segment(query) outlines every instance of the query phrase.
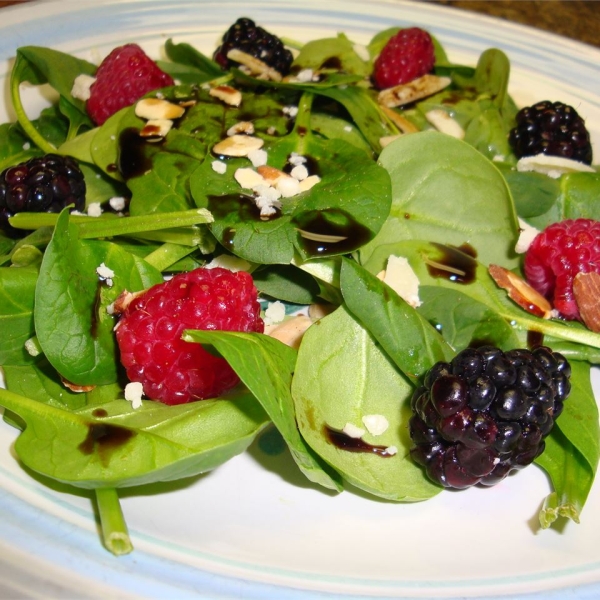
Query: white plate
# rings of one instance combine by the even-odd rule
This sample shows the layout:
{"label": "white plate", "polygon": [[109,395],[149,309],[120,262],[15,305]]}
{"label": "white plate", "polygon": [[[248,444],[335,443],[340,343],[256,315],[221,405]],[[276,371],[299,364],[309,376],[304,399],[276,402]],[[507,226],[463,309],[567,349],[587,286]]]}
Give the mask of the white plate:
{"label": "white plate", "polygon": [[[361,595],[372,597],[519,597],[532,593],[541,598],[592,598],[600,596],[600,486],[594,486],[580,524],[569,523],[561,530],[536,531],[537,512],[550,487],[542,471],[533,467],[489,490],[473,489],[457,493],[447,492],[422,504],[402,505],[369,499],[360,492],[349,491],[334,497],[312,486],[300,475],[286,453],[274,456],[264,453],[257,444],[213,473],[187,481],[123,493],[123,506],[136,551],[117,559],[101,548],[88,495],[72,495],[21,470],[10,450],[17,431],[0,423],[0,597],[219,598],[313,598]],[[504,49],[512,61],[511,92],[520,104],[546,99],[565,101],[575,106],[588,121],[598,152],[600,148],[600,51],[569,40],[500,21],[424,3],[303,0],[302,4],[273,0],[239,2],[186,0],[76,1],[36,2],[0,11],[0,76],[6,82],[10,58],[20,45],[46,45],[91,59],[123,43],[137,41],[155,57],[166,37],[193,43],[209,54],[219,36],[238,16],[249,16],[275,33],[305,41],[345,31],[357,42],[366,43],[374,33],[393,25],[420,25],[439,37],[453,61],[474,64],[483,49],[494,46]],[[32,114],[45,102],[35,90],[27,98]],[[0,120],[7,119],[6,106],[1,107]]]}

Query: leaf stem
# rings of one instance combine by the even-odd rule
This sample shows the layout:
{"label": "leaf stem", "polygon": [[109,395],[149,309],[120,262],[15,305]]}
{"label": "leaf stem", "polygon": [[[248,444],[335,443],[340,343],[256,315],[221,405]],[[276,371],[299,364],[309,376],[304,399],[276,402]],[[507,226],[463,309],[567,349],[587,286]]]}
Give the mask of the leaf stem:
{"label": "leaf stem", "polygon": [[128,554],[134,549],[130,539],[128,530],[121,507],[116,489],[112,488],[97,488],[95,491],[97,509],[100,520],[103,540],[105,547],[112,553],[117,556]]}

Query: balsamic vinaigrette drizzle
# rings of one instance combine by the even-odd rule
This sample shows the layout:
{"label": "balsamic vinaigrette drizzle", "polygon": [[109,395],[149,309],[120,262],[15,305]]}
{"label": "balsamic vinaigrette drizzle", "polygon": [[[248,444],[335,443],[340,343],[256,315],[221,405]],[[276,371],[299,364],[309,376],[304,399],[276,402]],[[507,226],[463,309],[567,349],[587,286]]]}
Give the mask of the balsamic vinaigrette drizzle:
{"label": "balsamic vinaigrette drizzle", "polygon": [[388,447],[379,445],[373,445],[366,442],[360,438],[352,438],[342,431],[337,430],[325,425],[324,428],[327,439],[335,446],[343,450],[351,452],[355,452],[372,453],[380,456],[384,458],[388,458],[395,455],[392,453],[388,452]]}
{"label": "balsamic vinaigrette drizzle", "polygon": [[431,242],[441,253],[441,256],[435,260],[427,258],[425,260],[429,274],[433,277],[444,278],[456,283],[467,284],[474,282],[476,276],[477,262],[475,258],[477,254],[474,248],[468,244],[464,244],[458,247]]}
{"label": "balsamic vinaigrette drizzle", "polygon": [[102,464],[107,466],[113,453],[125,444],[136,435],[136,431],[120,426],[102,423],[92,422],[88,424],[88,432],[86,438],[79,444],[78,449],[82,454],[87,455],[97,454]]}

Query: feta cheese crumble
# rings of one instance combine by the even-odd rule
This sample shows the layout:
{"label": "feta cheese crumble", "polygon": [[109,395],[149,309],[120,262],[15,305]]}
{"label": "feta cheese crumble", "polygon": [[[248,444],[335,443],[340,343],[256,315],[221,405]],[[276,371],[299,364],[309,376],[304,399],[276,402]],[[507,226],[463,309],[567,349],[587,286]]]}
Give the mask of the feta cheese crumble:
{"label": "feta cheese crumble", "polygon": [[366,415],[362,417],[362,421],[366,428],[369,433],[375,436],[383,434],[389,427],[389,423],[386,417],[382,415],[378,414],[372,414],[370,415]]}
{"label": "feta cheese crumble", "polygon": [[123,197],[114,197],[109,199],[109,204],[113,210],[117,211],[121,211],[125,209],[126,203],[126,199]]}
{"label": "feta cheese crumble", "polygon": [[264,315],[264,321],[265,325],[272,325],[280,323],[283,321],[286,315],[285,309],[285,305],[280,301],[277,301],[269,303]]}
{"label": "feta cheese crumble", "polygon": [[124,391],[125,399],[131,403],[134,410],[140,408],[142,405],[143,388],[142,383],[138,382],[129,382],[125,387]]}
{"label": "feta cheese crumble", "polygon": [[361,438],[365,434],[365,430],[361,428],[356,426],[348,421],[341,431],[349,437],[356,439]]}
{"label": "feta cheese crumble", "polygon": [[96,272],[100,279],[104,281],[108,287],[112,287],[113,283],[113,279],[115,275],[114,271],[105,265],[105,263],[101,263],[99,267],[96,268]]}
{"label": "feta cheese crumble", "polygon": [[96,78],[92,76],[85,74],[79,74],[75,79],[71,91],[71,95],[75,98],[81,100],[85,102],[90,99],[91,93],[91,87],[96,80]]}
{"label": "feta cheese crumble", "polygon": [[100,217],[103,211],[102,212],[101,204],[97,202],[93,203],[90,203],[88,207],[87,208],[87,215],[93,217]]}

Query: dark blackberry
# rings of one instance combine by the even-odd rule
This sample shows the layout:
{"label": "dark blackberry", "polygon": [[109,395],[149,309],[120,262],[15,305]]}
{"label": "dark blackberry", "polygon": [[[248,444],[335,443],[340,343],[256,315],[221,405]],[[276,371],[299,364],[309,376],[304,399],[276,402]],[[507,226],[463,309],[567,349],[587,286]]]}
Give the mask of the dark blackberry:
{"label": "dark blackberry", "polygon": [[489,486],[499,482],[513,470],[525,467],[544,451],[544,439],[550,432],[570,391],[570,366],[563,356],[545,347],[529,350],[521,349],[504,352],[492,346],[484,346],[479,348],[462,350],[450,363],[436,363],[424,377],[424,385],[415,391],[411,405],[414,413],[409,423],[410,435],[414,445],[410,454],[416,462],[423,466],[431,479],[445,487],[461,489],[477,484]]}
{"label": "dark blackberry", "polygon": [[292,53],[286,49],[280,39],[257,25],[249,18],[239,18],[223,36],[222,43],[214,53],[213,58],[223,69],[228,69],[239,64],[227,58],[228,52],[233,49],[237,49],[262,61],[277,71],[283,76],[288,75],[293,59]]}
{"label": "dark blackberry", "polygon": [[8,222],[9,218],[20,212],[59,212],[68,205],[74,205],[74,209],[81,210],[85,207],[85,198],[86,188],[83,174],[74,158],[53,154],[48,154],[5,169],[0,175],[0,228],[8,236],[14,238],[22,237],[29,232],[13,228]]}
{"label": "dark blackberry", "polygon": [[541,154],[556,156],[575,160],[590,165],[592,161],[592,148],[589,133],[583,120],[573,107],[559,102],[542,101],[532,106],[521,109],[516,116],[516,127],[511,130],[509,136],[509,142],[517,158]]}

